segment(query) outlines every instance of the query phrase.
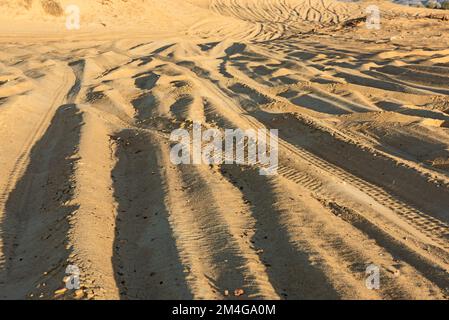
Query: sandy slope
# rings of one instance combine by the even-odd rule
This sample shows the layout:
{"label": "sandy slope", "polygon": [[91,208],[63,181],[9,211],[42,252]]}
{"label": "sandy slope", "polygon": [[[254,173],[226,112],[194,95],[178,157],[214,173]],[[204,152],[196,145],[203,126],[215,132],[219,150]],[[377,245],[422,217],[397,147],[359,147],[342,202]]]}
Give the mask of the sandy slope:
{"label": "sandy slope", "polygon": [[[358,21],[368,3],[346,3],[324,0],[59,1],[62,9],[69,2],[82,6],[82,30],[64,31],[64,17],[47,11],[36,1],[0,1],[0,137],[0,298],[61,299],[143,299],[234,298],[234,289],[244,289],[243,298],[304,299],[322,298],[391,299],[407,298],[448,299],[449,282],[449,77],[448,24],[442,11],[405,8],[378,1],[383,17],[381,30],[368,30]],[[278,176],[260,176],[257,166],[173,166],[169,159],[169,135],[172,129],[189,126],[195,119],[209,128],[280,128],[280,167]],[[82,293],[69,291],[60,294],[67,264],[76,264],[81,270]],[[381,289],[376,291],[365,288],[365,267],[372,263],[381,266]]]}

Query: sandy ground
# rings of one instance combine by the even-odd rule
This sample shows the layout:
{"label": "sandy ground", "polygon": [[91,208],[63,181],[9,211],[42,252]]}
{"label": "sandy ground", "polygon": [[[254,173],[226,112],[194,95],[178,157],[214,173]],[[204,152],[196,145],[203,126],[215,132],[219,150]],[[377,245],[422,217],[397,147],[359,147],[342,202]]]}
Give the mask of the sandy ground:
{"label": "sandy ground", "polygon": [[[61,7],[36,1],[0,1],[0,298],[5,299],[359,299],[445,299],[449,298],[449,26],[444,11],[401,7],[382,1],[351,3],[321,0],[60,1]],[[279,128],[279,175],[261,177],[257,166],[218,165],[174,166],[169,160],[171,130],[187,126],[194,120],[214,128]],[[81,30],[65,31],[64,6],[70,3],[81,6]],[[381,7],[381,30],[368,30],[361,18],[370,3]],[[81,291],[63,290],[66,266],[77,265],[81,272]],[[369,290],[365,285],[365,269],[370,263],[381,267],[381,289]]]}

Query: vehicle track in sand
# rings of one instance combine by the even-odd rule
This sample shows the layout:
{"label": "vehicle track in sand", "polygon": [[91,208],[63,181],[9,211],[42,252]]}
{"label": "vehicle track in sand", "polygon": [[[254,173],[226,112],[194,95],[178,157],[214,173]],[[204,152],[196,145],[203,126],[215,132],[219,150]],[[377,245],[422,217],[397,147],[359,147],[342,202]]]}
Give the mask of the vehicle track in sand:
{"label": "vehicle track in sand", "polygon": [[[43,41],[41,45],[8,44],[8,54],[0,53],[0,61],[7,71],[0,71],[0,79],[15,79],[16,90],[3,89],[11,84],[1,82],[0,91],[9,93],[0,107],[0,115],[18,122],[8,111],[21,108],[21,96],[24,92],[44,106],[17,156],[1,159],[9,171],[0,198],[2,256],[0,285],[6,298],[63,299],[449,299],[449,175],[444,160],[449,156],[448,105],[444,95],[448,92],[449,69],[445,63],[449,53],[444,50],[404,49],[357,38],[341,41],[345,31],[335,36],[325,32],[360,14],[360,6],[324,0],[244,0],[190,1],[209,14],[183,26],[181,36],[160,38],[141,35],[96,41],[79,38],[74,44]],[[170,159],[170,133],[177,128],[190,129],[195,120],[208,129],[279,129],[279,166],[277,176],[260,176],[260,165],[174,165]],[[69,290],[60,294],[67,264],[77,264],[81,273],[82,294]],[[366,267],[373,263],[381,269],[381,289],[372,291],[365,286]],[[3,120],[0,132],[6,136],[5,144],[15,144]],[[56,90],[36,85],[53,76]],[[34,60],[36,52],[48,54],[49,59]],[[299,36],[298,30],[306,24],[311,29]],[[166,11],[173,15],[174,4],[167,4]],[[23,75],[33,79],[32,86]]]}
{"label": "vehicle track in sand", "polygon": [[[64,103],[67,90],[64,90],[68,87],[69,81],[68,74],[64,72],[61,83],[56,89],[55,94],[50,103],[48,109],[42,116],[32,131],[26,142],[21,149],[19,155],[15,158],[13,166],[0,195],[0,213],[3,221],[6,215],[5,208],[8,198],[10,194],[25,171],[28,164],[30,153],[34,145],[42,136],[50,123],[50,121],[59,106],[60,106]],[[0,250],[1,253],[0,268],[5,271],[4,239],[8,237],[8,230],[1,230],[1,226],[0,228],[0,235],[2,239],[1,241]],[[0,221],[0,226],[3,224]]]}

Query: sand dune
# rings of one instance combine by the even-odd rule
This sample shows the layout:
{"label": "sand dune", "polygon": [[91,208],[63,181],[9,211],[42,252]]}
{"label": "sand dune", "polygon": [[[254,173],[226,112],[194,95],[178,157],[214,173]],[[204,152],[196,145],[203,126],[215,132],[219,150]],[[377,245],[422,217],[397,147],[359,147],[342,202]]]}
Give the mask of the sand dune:
{"label": "sand dune", "polygon": [[[449,79],[448,24],[442,11],[402,7],[383,1],[350,3],[327,0],[37,1],[0,1],[0,211],[0,299],[209,299],[260,298],[273,299],[448,299],[449,282]],[[217,165],[173,165],[170,160],[170,133],[176,128],[189,128],[194,120],[208,128],[279,129],[279,175],[259,176],[259,166]],[[381,7],[381,30],[367,30],[362,20],[368,3]],[[81,30],[66,30],[64,8],[70,3],[81,6]],[[80,267],[82,291],[63,290],[68,264]],[[365,285],[365,270],[370,263],[381,267],[381,289],[369,290]],[[234,290],[243,289],[243,296],[235,297]]]}

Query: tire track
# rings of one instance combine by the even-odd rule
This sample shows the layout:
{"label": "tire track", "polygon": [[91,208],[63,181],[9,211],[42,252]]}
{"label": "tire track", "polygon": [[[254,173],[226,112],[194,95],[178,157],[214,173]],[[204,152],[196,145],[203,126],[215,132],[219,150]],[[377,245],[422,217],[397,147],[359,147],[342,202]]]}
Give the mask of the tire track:
{"label": "tire track", "polygon": [[68,239],[70,219],[78,207],[72,203],[74,192],[73,172],[76,159],[75,155],[79,142],[81,117],[73,105],[63,105],[58,109],[50,125],[41,139],[34,144],[30,153],[30,160],[24,172],[9,195],[5,207],[5,215],[2,221],[2,228],[7,234],[3,236],[5,262],[2,272],[4,282],[1,286],[3,298],[30,299],[53,298],[53,293],[61,285],[67,263],[71,250]]}
{"label": "tire track", "polygon": [[[49,107],[35,127],[32,133],[23,146],[21,151],[14,162],[13,168],[7,179],[0,196],[0,212],[1,216],[0,227],[0,235],[2,239],[9,237],[8,230],[3,230],[3,223],[6,214],[5,209],[6,203],[10,193],[11,193],[17,183],[24,173],[28,164],[31,151],[37,140],[41,137],[48,126],[50,121],[58,107],[64,103],[64,98],[69,81],[68,72],[64,72],[61,83],[57,88],[56,93],[52,99]],[[0,249],[1,254],[0,258],[0,269],[5,269],[4,240],[1,240]]]}
{"label": "tire track", "polygon": [[116,235],[114,241],[114,255],[112,259],[115,271],[116,282],[122,299],[191,299],[192,297],[184,269],[178,254],[173,232],[168,219],[169,213],[164,201],[164,188],[154,189],[154,186],[162,186],[163,182],[160,173],[157,145],[150,136],[139,130],[126,130],[113,137],[117,144],[116,154],[117,162],[112,172],[112,176],[114,180],[114,196],[118,204],[116,222]]}
{"label": "tire track", "polygon": [[[366,181],[350,173],[343,169],[332,164],[325,160],[302,148],[297,145],[294,146],[282,139],[279,143],[287,152],[297,155],[299,159],[305,160],[311,165],[326,172],[331,176],[333,175],[339,178],[344,182],[351,184],[366,194],[380,204],[383,204],[402,218],[412,226],[416,228],[443,248],[448,249],[449,245],[447,239],[449,232],[449,225],[409,205],[387,192],[382,188]],[[257,120],[247,117],[248,121],[253,123],[253,128],[262,127],[266,126],[270,128],[270,122],[254,114]],[[263,94],[271,98],[285,102],[271,94],[263,92]],[[263,125],[258,123],[258,120],[262,120]]]}

